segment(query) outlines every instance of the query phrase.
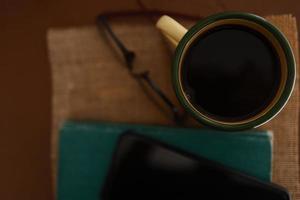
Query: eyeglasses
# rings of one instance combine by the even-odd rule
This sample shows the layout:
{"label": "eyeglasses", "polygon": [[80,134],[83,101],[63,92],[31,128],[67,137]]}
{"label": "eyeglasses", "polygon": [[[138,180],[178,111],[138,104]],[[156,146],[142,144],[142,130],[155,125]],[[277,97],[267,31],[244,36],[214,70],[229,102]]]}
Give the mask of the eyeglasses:
{"label": "eyeglasses", "polygon": [[[141,72],[135,72],[133,63],[136,57],[136,52],[133,51],[127,48],[125,45],[117,36],[113,31],[108,21],[108,17],[115,16],[121,16],[128,15],[126,16],[146,15],[152,17],[162,15],[162,13],[155,11],[146,11],[141,12],[128,12],[108,13],[99,15],[96,20],[97,26],[99,30],[104,30],[107,34],[112,40],[121,52],[124,58],[125,62],[125,66],[128,70],[133,78],[137,80],[140,84],[142,82],[148,85],[148,87],[152,89],[153,93],[156,94],[169,109],[171,111],[172,115],[171,119],[173,120],[175,124],[180,125],[184,125],[186,118],[186,113],[175,106],[172,102],[162,90],[155,82],[150,76],[150,72],[148,70]],[[197,17],[186,15],[179,15],[182,17],[189,19],[194,19]],[[179,14],[173,13],[166,13],[172,15],[177,15]]]}

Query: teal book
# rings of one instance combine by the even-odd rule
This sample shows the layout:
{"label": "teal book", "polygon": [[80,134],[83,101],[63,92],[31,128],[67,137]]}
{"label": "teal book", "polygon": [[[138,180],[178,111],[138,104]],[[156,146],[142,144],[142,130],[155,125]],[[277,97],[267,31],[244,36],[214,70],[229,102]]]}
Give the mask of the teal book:
{"label": "teal book", "polygon": [[133,130],[139,133],[197,155],[202,156],[220,163],[236,170],[258,178],[265,181],[271,181],[272,147],[272,134],[267,131],[262,131],[252,130],[240,132],[226,132],[204,129],[178,128],[171,127],[110,123],[82,122],[69,121],[64,124],[60,131],[59,144],[57,190],[57,196],[58,200],[99,200],[101,190],[109,168],[113,153],[119,137],[124,131]]}

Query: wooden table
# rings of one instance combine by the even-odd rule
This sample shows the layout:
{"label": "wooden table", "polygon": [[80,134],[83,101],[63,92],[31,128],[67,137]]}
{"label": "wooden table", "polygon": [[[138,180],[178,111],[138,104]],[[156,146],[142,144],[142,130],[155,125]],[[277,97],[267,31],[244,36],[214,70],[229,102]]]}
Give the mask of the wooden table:
{"label": "wooden table", "polygon": [[[38,1],[34,0],[1,0],[0,5],[0,21],[1,27],[0,36],[0,51],[1,55],[0,64],[1,118],[0,123],[1,127],[0,152],[2,159],[0,167],[1,173],[0,188],[0,198],[8,200],[13,199],[53,199],[50,175],[50,161],[51,93],[50,70],[47,56],[46,39],[46,29],[51,26],[70,26],[90,24],[94,23],[94,17],[103,10],[138,9],[137,1],[119,1],[115,0],[107,1],[94,0],[87,2],[75,0],[71,1],[65,0]],[[230,0],[226,1],[206,1],[200,2],[195,0],[182,4],[180,0],[171,1],[176,5],[170,7],[166,0],[155,0],[151,1],[143,0],[144,4],[151,8],[158,8],[177,11],[179,6],[185,12],[189,11],[203,16],[225,10],[238,10],[252,12],[262,15],[292,13],[300,20],[300,7],[297,0],[276,2],[269,0],[263,1],[259,0],[245,1]]]}

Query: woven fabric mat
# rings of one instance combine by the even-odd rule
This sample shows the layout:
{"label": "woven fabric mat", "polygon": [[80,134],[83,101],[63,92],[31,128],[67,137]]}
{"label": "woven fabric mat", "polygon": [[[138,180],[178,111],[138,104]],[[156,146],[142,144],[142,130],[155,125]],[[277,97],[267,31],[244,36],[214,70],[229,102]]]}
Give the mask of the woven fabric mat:
{"label": "woven fabric mat", "polygon": [[[58,129],[66,119],[76,119],[108,121],[165,125],[173,125],[169,118],[158,107],[162,104],[154,98],[149,98],[150,94],[148,89],[139,85],[129,74],[120,55],[107,39],[103,33],[99,33],[95,26],[61,29],[50,29],[47,36],[52,73],[53,102],[52,109],[53,120],[52,133],[52,150],[53,176],[55,184],[56,170]],[[164,40],[149,19],[131,18],[127,20],[115,20],[111,21],[113,29],[129,48],[137,52],[137,59],[135,63],[137,70],[149,69],[152,77],[162,88],[172,100],[178,104],[172,89],[170,77],[170,71],[171,53]],[[273,181],[283,185],[291,191],[294,199],[300,199],[299,190],[298,136],[299,99],[298,77],[296,86],[289,102],[278,116],[262,128],[272,130],[274,134]],[[291,44],[298,60],[298,45],[296,20],[292,15],[268,16],[267,19],[276,25],[285,33]],[[188,27],[195,22],[182,22]],[[148,91],[146,95],[144,90]]]}

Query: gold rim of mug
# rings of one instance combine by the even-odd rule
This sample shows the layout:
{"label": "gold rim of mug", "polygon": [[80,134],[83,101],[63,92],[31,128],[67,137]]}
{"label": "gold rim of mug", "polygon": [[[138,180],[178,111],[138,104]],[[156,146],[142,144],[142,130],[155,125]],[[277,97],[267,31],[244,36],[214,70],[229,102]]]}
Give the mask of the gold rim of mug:
{"label": "gold rim of mug", "polygon": [[[255,120],[265,115],[269,111],[270,111],[280,98],[284,90],[287,78],[287,62],[286,58],[285,53],[279,42],[274,35],[274,34],[261,25],[257,23],[250,21],[246,19],[222,19],[224,20],[219,20],[212,23],[199,30],[196,34],[195,33],[189,41],[188,41],[183,50],[182,55],[179,61],[178,73],[179,79],[179,87],[186,101],[193,110],[197,114],[208,119],[213,122],[225,124],[230,125],[238,125],[247,123]],[[256,115],[248,119],[237,121],[231,121],[219,120],[212,117],[208,114],[205,114],[201,112],[191,103],[184,90],[182,84],[182,79],[181,75],[182,69],[182,63],[185,57],[187,51],[192,43],[201,35],[205,33],[211,29],[223,25],[239,25],[254,29],[263,35],[269,40],[276,51],[279,57],[280,64],[281,70],[281,78],[278,90],[274,98],[265,109],[260,112]]]}

